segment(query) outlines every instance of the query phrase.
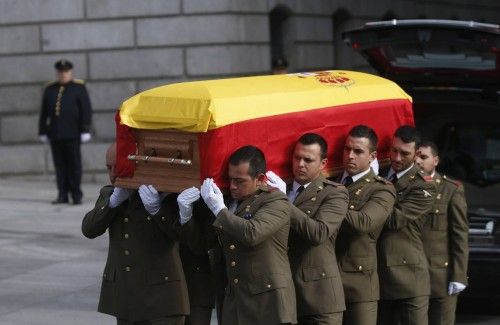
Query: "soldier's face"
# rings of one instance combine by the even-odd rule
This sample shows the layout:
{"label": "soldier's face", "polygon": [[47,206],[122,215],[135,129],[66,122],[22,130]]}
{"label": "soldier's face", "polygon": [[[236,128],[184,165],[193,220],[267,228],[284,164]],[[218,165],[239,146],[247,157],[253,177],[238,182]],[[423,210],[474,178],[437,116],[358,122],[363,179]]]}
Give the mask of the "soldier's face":
{"label": "soldier's face", "polygon": [[349,136],[346,140],[343,153],[343,162],[345,171],[351,176],[358,174],[365,171],[369,169],[371,163],[376,157],[376,151],[370,152],[370,142],[368,138],[360,137],[353,137]]}
{"label": "soldier's face", "polygon": [[258,177],[252,178],[249,174],[249,162],[241,162],[240,164],[236,165],[229,164],[228,169],[229,186],[231,195],[233,199],[238,200],[246,199],[248,197],[254,194],[257,190],[259,186],[261,186],[264,178],[263,174],[256,176]]}
{"label": "soldier's face", "polygon": [[71,81],[73,78],[72,70],[69,70],[65,71],[57,71],[57,78],[60,84],[65,84]]}
{"label": "soldier's face", "polygon": [[419,168],[423,170],[427,174],[431,175],[434,171],[439,162],[439,160],[438,156],[433,155],[432,151],[430,147],[420,147],[417,152],[415,161]]}
{"label": "soldier's face", "polygon": [[319,144],[304,145],[300,143],[297,143],[294,150],[293,157],[293,172],[295,181],[301,185],[306,184],[310,182],[320,176],[321,172],[327,164],[327,159],[321,159],[321,148]]}
{"label": "soldier's face", "polygon": [[415,155],[415,142],[405,143],[399,138],[396,136],[393,140],[390,153],[391,165],[394,171],[399,172],[407,169],[414,163]]}

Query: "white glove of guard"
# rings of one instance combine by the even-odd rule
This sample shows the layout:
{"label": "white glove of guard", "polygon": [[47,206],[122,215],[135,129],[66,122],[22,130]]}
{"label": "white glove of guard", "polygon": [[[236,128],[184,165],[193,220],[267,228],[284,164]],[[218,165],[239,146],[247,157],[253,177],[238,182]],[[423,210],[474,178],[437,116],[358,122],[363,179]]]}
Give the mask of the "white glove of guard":
{"label": "white glove of guard", "polygon": [[81,133],[80,138],[82,143],[86,143],[86,142],[90,141],[91,137],[91,134],[89,133]]}
{"label": "white glove of guard", "polygon": [[183,225],[191,219],[193,211],[193,203],[200,198],[200,190],[195,187],[191,187],[181,192],[177,198],[177,201],[179,208],[180,219],[179,220],[181,225]]}
{"label": "white glove of guard", "polygon": [[138,190],[140,196],[143,204],[148,213],[152,215],[156,214],[160,209],[160,205],[161,201],[160,199],[160,195],[156,189],[151,185],[141,185]]}
{"label": "white glove of guard", "polygon": [[286,184],[278,175],[271,171],[268,171],[266,174],[267,179],[266,183],[270,186],[278,189],[286,195]]}
{"label": "white glove of guard", "polygon": [[456,295],[463,291],[466,287],[467,286],[459,282],[450,282],[448,288],[448,295]]}
{"label": "white glove of guard", "polygon": [[43,134],[41,135],[39,135],[39,141],[45,144],[46,142],[47,144],[49,140],[47,135]]}
{"label": "white glove of guard", "polygon": [[218,187],[214,182],[212,178],[208,178],[204,180],[204,181],[201,187],[201,196],[209,208],[216,217],[220,211],[226,207],[224,203],[223,197],[222,193]]}
{"label": "white glove of guard", "polygon": [[128,199],[132,191],[131,190],[118,187],[115,187],[110,197],[108,206],[111,208],[115,208],[127,199]]}

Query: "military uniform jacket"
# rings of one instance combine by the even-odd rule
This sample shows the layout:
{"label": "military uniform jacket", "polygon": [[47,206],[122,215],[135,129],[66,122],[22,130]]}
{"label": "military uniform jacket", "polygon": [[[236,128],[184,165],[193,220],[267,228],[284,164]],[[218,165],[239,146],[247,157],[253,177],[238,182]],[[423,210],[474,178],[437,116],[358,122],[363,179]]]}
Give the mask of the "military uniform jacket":
{"label": "military uniform jacket", "polygon": [[448,283],[452,281],[467,284],[468,246],[468,229],[467,208],[463,186],[459,183],[439,174],[436,172],[434,176],[434,180],[437,186],[437,194],[435,198],[434,205],[427,218],[424,226],[423,239],[424,250],[428,259],[431,284],[431,297],[446,297],[447,293]]}
{"label": "military uniform jacket", "polygon": [[175,239],[174,224],[178,221],[177,205],[175,195],[169,195],[163,200],[161,209],[156,215],[152,216],[146,211],[137,192],[133,193],[129,199],[114,209],[107,206],[114,187],[107,186],[102,188],[94,209],[87,213],[83,220],[82,231],[86,237],[93,238],[102,235],[107,229],[109,233],[109,246],[107,262],[104,270],[98,311],[130,321],[151,320],[174,315],[187,315],[189,311],[188,293],[180,259],[178,243]]}
{"label": "military uniform jacket", "polygon": [[392,183],[377,175],[371,170],[367,174],[348,186],[349,196],[349,208],[345,219],[340,229],[336,244],[336,252],[339,263],[346,301],[347,303],[376,301],[380,298],[379,281],[377,269],[377,255],[376,248],[378,238],[389,215],[392,211],[395,200],[395,191]]}
{"label": "military uniform jacket", "polygon": [[289,256],[297,297],[297,312],[299,316],[314,315],[345,311],[345,302],[341,279],[335,254],[335,240],[340,226],[346,214],[348,202],[348,195],[347,190],[343,185],[332,182],[321,176],[312,182],[297,196],[292,207],[291,216],[291,227]]}
{"label": "military uniform jacket", "polygon": [[393,210],[386,222],[378,244],[378,267],[380,280],[381,298],[385,300],[400,299],[430,295],[430,285],[428,265],[423,249],[422,236],[423,225],[428,214],[432,207],[436,192],[434,182],[431,178],[425,176],[415,165],[395,183],[396,199]]}
{"label": "military uniform jacket", "polygon": [[45,88],[42,100],[42,105],[39,120],[39,135],[46,135],[52,140],[59,140],[80,139],[80,134],[90,132],[92,110],[88,94],[85,86],[82,81],[74,80],[64,85],[54,82],[50,84]]}
{"label": "military uniform jacket", "polygon": [[285,195],[277,190],[271,191],[264,187],[252,196],[242,201],[238,206],[234,214],[225,209],[220,212],[213,224],[216,230],[225,258],[228,281],[223,308],[222,324],[242,324],[257,325],[288,323],[296,323],[296,307],[295,294],[287,252],[287,245],[290,226],[290,206]]}

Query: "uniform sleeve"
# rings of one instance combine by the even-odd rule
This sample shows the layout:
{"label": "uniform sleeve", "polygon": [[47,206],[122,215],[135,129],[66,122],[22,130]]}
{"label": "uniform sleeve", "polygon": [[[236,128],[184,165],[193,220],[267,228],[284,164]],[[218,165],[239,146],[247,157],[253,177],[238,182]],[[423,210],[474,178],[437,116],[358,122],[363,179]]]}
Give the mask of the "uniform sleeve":
{"label": "uniform sleeve", "polygon": [[42,98],[40,113],[39,118],[39,135],[45,135],[48,133],[47,126],[48,111],[47,94],[47,88],[45,88]]}
{"label": "uniform sleeve", "polygon": [[448,209],[449,227],[449,238],[450,246],[451,264],[450,281],[467,284],[468,248],[468,232],[469,228],[467,216],[467,206],[464,193],[464,189],[461,185],[454,193],[450,201]]}
{"label": "uniform sleeve", "polygon": [[383,185],[373,192],[368,200],[360,210],[348,210],[346,217],[345,222],[349,227],[361,233],[369,233],[381,228],[384,224],[391,212],[393,208],[395,200],[395,189],[391,186]]}
{"label": "uniform sleeve", "polygon": [[432,208],[433,203],[435,198],[436,190],[434,182],[428,182],[422,181],[417,184],[412,184],[408,193],[405,193],[403,199],[395,203],[393,210],[388,219],[385,226],[389,229],[395,230],[403,228],[407,226],[409,222],[415,221],[428,214]]}
{"label": "uniform sleeve", "polygon": [[106,231],[113,221],[115,216],[120,208],[120,206],[113,208],[109,208],[109,199],[113,191],[113,187],[108,186],[101,189],[99,198],[97,200],[94,208],[86,214],[82,222],[82,232],[85,237],[90,238],[95,238],[101,235]]}
{"label": "uniform sleeve", "polygon": [[86,133],[90,132],[92,116],[92,110],[90,101],[88,93],[86,87],[82,84],[82,89],[80,93],[79,99],[80,123],[80,133]]}
{"label": "uniform sleeve", "polygon": [[262,205],[251,219],[245,219],[235,215],[226,208],[220,211],[213,225],[221,231],[228,233],[233,238],[242,244],[250,247],[255,246],[264,241],[290,222],[290,203],[284,198],[282,199],[268,201]]}
{"label": "uniform sleeve", "polygon": [[337,232],[341,224],[346,215],[348,203],[348,193],[347,189],[343,187],[339,188],[328,187],[331,189],[324,199],[321,203],[313,218],[296,207],[292,205],[291,220],[291,229],[301,237],[312,245],[319,245],[330,238],[334,234]]}

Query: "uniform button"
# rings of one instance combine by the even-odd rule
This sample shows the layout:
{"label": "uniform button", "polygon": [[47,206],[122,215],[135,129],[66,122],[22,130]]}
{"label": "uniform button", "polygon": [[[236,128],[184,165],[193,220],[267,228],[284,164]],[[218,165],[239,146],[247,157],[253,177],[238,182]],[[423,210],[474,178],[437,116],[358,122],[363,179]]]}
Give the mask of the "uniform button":
{"label": "uniform button", "polygon": [[361,271],[362,271],[363,267],[360,265],[359,267],[358,265],[358,270]]}
{"label": "uniform button", "polygon": [[163,278],[165,279],[163,280],[168,281],[169,279],[169,277],[167,276]]}
{"label": "uniform button", "polygon": [[312,201],[316,201],[316,197],[312,197],[311,200]]}
{"label": "uniform button", "polygon": [[448,266],[448,264],[450,263],[446,262],[445,261],[444,266]]}
{"label": "uniform button", "polygon": [[201,267],[197,266],[194,268],[198,271],[201,269],[199,268]]}
{"label": "uniform button", "polygon": [[221,225],[218,227],[221,229],[224,227]]}
{"label": "uniform button", "polygon": [[128,218],[124,218],[124,222],[126,223],[130,220]]}
{"label": "uniform button", "polygon": [[439,213],[439,209],[437,209],[436,208],[435,213]]}
{"label": "uniform button", "polygon": [[105,206],[103,206],[102,205],[101,210],[104,210],[105,208]]}
{"label": "uniform button", "polygon": [[124,238],[127,239],[129,238],[129,235],[128,234],[124,234]]}
{"label": "uniform button", "polygon": [[162,217],[161,220],[164,221],[167,219],[164,217]]}
{"label": "uniform button", "polygon": [[309,210],[307,210],[306,213],[309,214],[312,212]]}
{"label": "uniform button", "polygon": [[406,264],[407,263],[406,259],[404,259],[402,260],[403,264]]}
{"label": "uniform button", "polygon": [[229,246],[230,250],[234,250],[236,248],[235,245],[232,244]]}
{"label": "uniform button", "polygon": [[125,255],[129,255],[129,251],[127,250],[125,250],[124,253]]}
{"label": "uniform button", "polygon": [[233,281],[236,285],[239,281],[236,277]]}
{"label": "uniform button", "polygon": [[105,279],[107,275],[104,273],[103,276]]}
{"label": "uniform button", "polygon": [[322,277],[325,277],[326,275],[325,271],[324,273],[323,271],[321,274]]}
{"label": "uniform button", "polygon": [[129,272],[131,269],[131,268],[127,266],[126,268],[125,266],[125,271]]}
{"label": "uniform button", "polygon": [[151,217],[149,215],[147,218],[148,221],[151,221]]}
{"label": "uniform button", "polygon": [[354,205],[352,205],[348,208],[352,210],[353,208],[354,210]]}
{"label": "uniform button", "polygon": [[271,288],[271,284],[267,284],[266,288],[267,286],[267,288]]}
{"label": "uniform button", "polygon": [[231,264],[232,267],[236,266],[236,262],[234,261],[232,261]]}

